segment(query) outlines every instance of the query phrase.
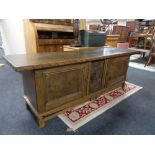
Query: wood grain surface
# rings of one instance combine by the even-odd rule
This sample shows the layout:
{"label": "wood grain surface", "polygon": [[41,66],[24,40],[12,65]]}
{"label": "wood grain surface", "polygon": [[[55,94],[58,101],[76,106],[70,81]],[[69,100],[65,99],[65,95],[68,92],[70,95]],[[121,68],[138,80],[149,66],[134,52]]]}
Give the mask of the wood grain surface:
{"label": "wood grain surface", "polygon": [[107,47],[106,48],[102,47],[103,48],[92,49],[79,51],[61,52],[38,53],[24,54],[12,55],[8,55],[4,56],[5,60],[17,71],[32,70],[36,69],[40,69],[54,67],[61,66],[69,64],[74,64],[84,62],[86,62],[98,60],[103,60],[109,58],[121,56],[130,55],[140,53],[140,52],[132,50],[126,49],[111,48]]}

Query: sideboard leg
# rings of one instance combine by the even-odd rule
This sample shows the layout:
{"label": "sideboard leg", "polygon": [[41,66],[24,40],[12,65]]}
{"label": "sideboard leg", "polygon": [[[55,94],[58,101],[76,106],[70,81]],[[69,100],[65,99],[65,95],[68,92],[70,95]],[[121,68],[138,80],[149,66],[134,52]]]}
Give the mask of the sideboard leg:
{"label": "sideboard leg", "polygon": [[124,88],[125,84],[125,82],[122,83],[122,88]]}
{"label": "sideboard leg", "polygon": [[45,125],[45,121],[42,119],[38,119],[38,123],[40,128],[43,128]]}

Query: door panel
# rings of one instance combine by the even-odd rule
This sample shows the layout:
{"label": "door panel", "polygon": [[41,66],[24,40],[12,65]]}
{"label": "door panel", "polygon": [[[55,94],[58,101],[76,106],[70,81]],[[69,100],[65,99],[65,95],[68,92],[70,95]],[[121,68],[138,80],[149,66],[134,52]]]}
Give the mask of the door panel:
{"label": "door panel", "polygon": [[108,61],[107,64],[106,80],[106,86],[110,86],[115,84],[121,82],[125,81],[126,77],[127,69],[128,67],[129,57],[118,57],[120,58],[115,58],[107,60]]}
{"label": "door panel", "polygon": [[[52,109],[50,108],[58,107],[62,104],[64,104],[82,97],[86,95],[87,89],[87,76],[88,64],[82,64],[78,65],[73,65],[62,67],[55,68],[51,69],[47,69],[40,72],[42,72],[42,77],[41,77],[44,82],[44,94],[41,94],[45,96],[44,99],[44,104],[47,109]],[[39,88],[38,91],[40,91]]]}
{"label": "door panel", "polygon": [[93,93],[102,89],[103,89],[103,82],[104,66],[104,61],[94,61],[96,62],[91,62],[90,67],[90,72],[89,87],[89,94],[92,93]]}

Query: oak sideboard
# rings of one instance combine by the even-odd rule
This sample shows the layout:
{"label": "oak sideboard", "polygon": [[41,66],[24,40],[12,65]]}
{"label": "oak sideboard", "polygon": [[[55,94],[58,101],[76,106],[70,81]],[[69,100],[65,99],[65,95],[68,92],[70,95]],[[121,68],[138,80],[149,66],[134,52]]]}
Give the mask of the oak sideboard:
{"label": "oak sideboard", "polygon": [[23,78],[24,92],[24,98],[26,102],[27,108],[31,110],[36,117],[38,121],[39,127],[44,127],[46,121],[52,118],[67,109],[82,103],[86,101],[94,99],[104,93],[111,90],[121,86],[123,87],[126,77],[130,55],[139,53],[140,52],[127,49],[122,49],[103,47],[92,50],[63,52],[36,53],[26,54],[12,55],[8,55],[4,57],[9,64],[17,71],[21,73]]}

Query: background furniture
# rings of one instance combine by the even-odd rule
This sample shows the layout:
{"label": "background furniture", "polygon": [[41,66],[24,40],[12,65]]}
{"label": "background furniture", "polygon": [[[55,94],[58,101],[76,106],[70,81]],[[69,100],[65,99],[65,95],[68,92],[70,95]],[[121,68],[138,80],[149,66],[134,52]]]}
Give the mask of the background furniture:
{"label": "background furniture", "polygon": [[146,20],[143,19],[139,20],[135,20],[139,22],[139,26],[138,30],[139,34],[138,35],[138,39],[136,47],[138,48],[147,49],[151,49],[151,41],[153,30],[153,20]]}
{"label": "background furniture", "polygon": [[135,20],[133,21],[128,21],[126,22],[126,26],[129,27],[129,31],[128,38],[129,46],[132,47],[136,47],[137,45],[138,38],[139,32],[138,34],[139,30],[139,22]]}
{"label": "background furniture", "polygon": [[153,20],[147,20],[141,19],[143,20],[139,20],[139,33],[144,33],[146,26],[148,31],[150,33],[154,32],[153,31],[153,23],[154,25]]}
{"label": "background furniture", "polygon": [[99,30],[100,29],[100,25],[92,24],[94,25],[89,25],[89,30]]}
{"label": "background furniture", "polygon": [[143,57],[144,58],[147,53],[149,56],[150,50],[146,49],[140,49],[133,47],[135,48],[131,47],[133,48],[128,48],[128,49],[136,51],[139,51]]}
{"label": "background furniture", "polygon": [[129,47],[136,47],[137,45],[138,40],[138,36],[130,36],[128,37]]}
{"label": "background furniture", "polygon": [[24,91],[24,97],[27,106],[33,113],[37,117],[40,127],[44,127],[46,121],[57,115],[66,109],[97,97],[102,94],[119,86],[123,86],[126,79],[126,76],[130,54],[131,55],[139,52],[137,52],[126,49],[123,50],[115,48],[103,48],[98,50],[83,52],[56,52],[37,54],[39,53],[34,54],[12,55],[5,56],[5,58],[12,67],[17,71],[21,72],[23,77]]}
{"label": "background furniture", "polygon": [[155,21],[153,21],[154,27],[152,37],[151,43],[152,43],[150,51],[148,60],[146,65],[150,65],[151,64],[153,59],[155,56]]}
{"label": "background furniture", "polygon": [[112,34],[113,34],[117,35],[115,34],[120,35],[119,41],[122,42],[127,42],[128,37],[129,27],[125,26],[115,26],[114,25]]}
{"label": "background furniture", "polygon": [[144,58],[146,54],[149,54],[150,52],[151,40],[150,41],[149,40],[150,44],[146,44],[148,43],[148,37],[151,39],[152,38],[152,34],[139,34],[137,40],[136,46],[134,47],[130,47],[129,49],[137,51],[140,51],[143,57]]}
{"label": "background furniture", "polygon": [[63,45],[68,45],[74,43],[73,26],[72,27],[71,19],[30,19],[25,19],[24,21],[23,19],[24,27],[25,40],[26,50],[28,52],[52,52],[63,51]]}
{"label": "background furniture", "polygon": [[114,25],[115,27],[118,23],[118,20],[116,19],[100,19],[100,21],[102,24],[99,28],[99,30],[106,32],[106,34],[111,34],[112,33],[112,29]]}
{"label": "background furniture", "polygon": [[98,30],[106,32],[106,34],[111,34],[112,30],[112,28],[115,24],[116,26],[118,22],[118,20],[114,19],[100,19],[100,23],[96,24],[89,25],[89,30]]}
{"label": "background furniture", "polygon": [[73,26],[74,40],[75,38],[74,44],[73,44],[70,46],[79,47],[80,46],[78,38],[79,38],[79,30],[80,20],[78,19],[73,19]]}
{"label": "background furniture", "polygon": [[132,32],[139,31],[139,22],[135,20],[133,21],[128,21],[127,20],[126,25],[129,29],[127,30],[131,33]]}
{"label": "background furniture", "polygon": [[120,35],[107,35],[106,38],[106,45],[108,46],[117,47],[117,43],[119,42]]}
{"label": "background furniture", "polygon": [[129,47],[129,43],[117,43],[117,48],[123,48],[128,49]]}
{"label": "background furniture", "polygon": [[135,47],[139,48],[144,49],[150,49],[151,47],[151,42],[152,34],[146,34],[142,33],[144,34],[140,34],[138,35],[137,46]]}
{"label": "background furniture", "polygon": [[138,20],[131,21],[127,21],[126,25],[129,27],[129,35],[128,40],[130,44],[130,47],[135,47],[143,49],[150,49],[151,47],[151,39],[149,39],[153,36],[151,36],[153,31],[153,20],[148,20],[140,19],[136,19]]}
{"label": "background furniture", "polygon": [[105,44],[106,36],[105,32],[101,31],[87,30],[80,30],[80,36],[79,38],[81,46],[85,46],[84,47],[86,46],[91,47],[104,46]]}
{"label": "background furniture", "polygon": [[[150,51],[152,44],[152,38],[153,34],[154,22],[155,21],[151,20],[138,19],[138,20],[127,22],[127,26],[129,27],[129,35],[128,40],[130,44],[131,49],[139,51],[142,53],[143,57],[145,57],[146,53],[149,54],[150,52]],[[150,56],[150,63],[152,58]]]}

